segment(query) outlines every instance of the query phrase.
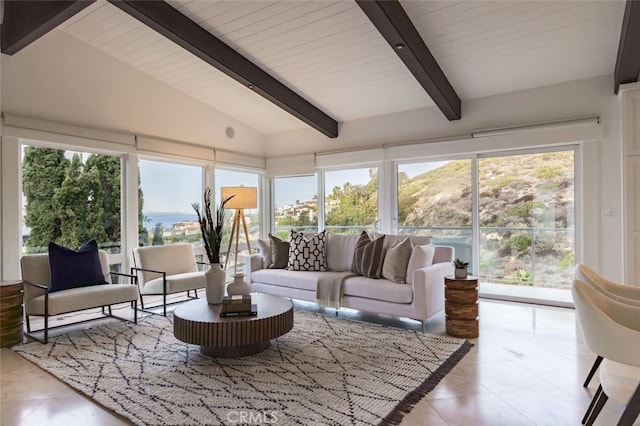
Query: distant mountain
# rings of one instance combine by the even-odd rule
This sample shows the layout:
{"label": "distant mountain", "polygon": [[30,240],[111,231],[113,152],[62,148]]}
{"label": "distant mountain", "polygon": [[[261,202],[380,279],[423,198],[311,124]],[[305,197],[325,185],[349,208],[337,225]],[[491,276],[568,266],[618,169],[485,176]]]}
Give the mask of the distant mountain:
{"label": "distant mountain", "polygon": [[[499,157],[479,160],[479,218],[481,227],[573,227],[573,211],[574,201],[573,152],[555,152],[530,155]],[[471,226],[471,169],[469,160],[451,161],[438,168],[412,178],[406,178],[400,182],[398,188],[400,210],[399,221],[406,226]]]}

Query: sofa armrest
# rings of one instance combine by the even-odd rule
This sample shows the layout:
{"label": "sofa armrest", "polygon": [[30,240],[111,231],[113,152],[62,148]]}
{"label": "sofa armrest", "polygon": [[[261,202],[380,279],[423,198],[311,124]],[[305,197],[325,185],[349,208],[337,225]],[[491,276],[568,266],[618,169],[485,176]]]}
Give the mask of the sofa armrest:
{"label": "sofa armrest", "polygon": [[413,292],[414,304],[417,312],[425,312],[425,318],[415,318],[420,320],[424,320],[436,314],[444,309],[444,280],[445,276],[454,274],[454,267],[452,263],[448,262],[440,262],[421,268],[415,270],[413,278]]}
{"label": "sofa armrest", "polygon": [[110,273],[113,277],[113,275],[121,277],[128,277],[130,280],[130,284],[134,284],[137,285],[137,276],[134,274],[129,274],[117,272],[110,271]]}
{"label": "sofa armrest", "polygon": [[40,289],[45,290],[45,291],[48,290],[48,285],[37,283],[31,282],[26,280],[22,282],[27,285],[33,286]]}
{"label": "sofa armrest", "polygon": [[444,262],[453,262],[455,258],[455,251],[454,247],[448,246],[444,246],[436,245],[435,248],[433,260],[433,264]]}
{"label": "sofa armrest", "polygon": [[250,284],[252,283],[251,276],[251,272],[256,271],[263,268],[263,263],[261,254],[257,253],[255,253],[245,258],[245,262],[246,260],[245,269],[246,281]]}

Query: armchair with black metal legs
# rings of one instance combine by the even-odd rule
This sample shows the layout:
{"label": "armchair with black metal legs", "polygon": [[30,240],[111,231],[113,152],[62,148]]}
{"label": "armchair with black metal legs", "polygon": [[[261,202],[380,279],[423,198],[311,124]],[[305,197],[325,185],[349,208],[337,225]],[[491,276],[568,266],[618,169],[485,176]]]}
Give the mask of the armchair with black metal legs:
{"label": "armchair with black metal legs", "polygon": [[592,425],[609,397],[627,406],[617,424],[622,425],[632,425],[640,412],[640,307],[622,303],[611,298],[607,294],[580,280],[573,280],[572,293],[576,310],[576,316],[586,343],[590,350],[600,355],[603,359],[599,372],[600,384],[581,424]]}
{"label": "armchair with black metal legs", "polygon": [[[162,307],[162,313],[165,317],[167,313],[167,305],[184,301],[183,299],[171,303],[167,303],[167,295],[186,292],[188,298],[198,298],[197,289],[205,287],[204,271],[199,271],[194,250],[192,244],[179,243],[169,245],[151,246],[134,248],[133,253],[134,267],[131,268],[131,273],[137,275],[141,310],[148,313],[156,314],[151,308],[157,308]],[[144,305],[144,297],[152,295],[162,296],[162,305],[150,307]],[[190,291],[194,291],[195,296],[190,295]]]}
{"label": "armchair with black metal legs", "polygon": [[[50,330],[60,327],[68,326],[68,324],[53,327],[49,326],[49,318],[53,316],[95,308],[102,308],[103,315],[126,321],[131,320],[112,314],[111,305],[129,303],[133,311],[133,322],[137,324],[137,305],[138,295],[136,277],[128,274],[109,271],[108,254],[101,249],[98,253],[105,284],[92,285],[58,291],[51,291],[51,274],[48,253],[24,255],[21,260],[22,277],[24,281],[24,298],[26,330],[25,335],[42,343],[47,344]],[[31,328],[30,316],[44,317],[44,328],[37,330]],[[113,283],[112,277],[129,277],[130,283],[126,284]],[[80,322],[96,320],[102,317],[88,319]],[[42,331],[42,337],[38,336]]]}
{"label": "armchair with black metal legs", "polygon": [[[586,283],[598,290],[606,293],[611,298],[620,302],[640,307],[640,287],[620,284],[607,279],[596,272],[584,264],[578,263],[575,269],[575,278]],[[582,387],[587,387],[602,361],[602,357],[598,354],[596,359]]]}

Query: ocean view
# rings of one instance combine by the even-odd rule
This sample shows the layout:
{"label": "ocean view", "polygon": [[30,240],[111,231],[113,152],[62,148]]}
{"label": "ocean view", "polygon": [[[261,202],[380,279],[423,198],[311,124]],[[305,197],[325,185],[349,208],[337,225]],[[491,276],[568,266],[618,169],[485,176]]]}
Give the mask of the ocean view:
{"label": "ocean view", "polygon": [[170,228],[173,224],[178,223],[184,221],[197,221],[197,217],[195,213],[192,214],[188,213],[173,213],[151,212],[144,212],[145,222],[145,227],[147,230],[151,230],[155,227],[157,223],[161,223],[164,228]]}

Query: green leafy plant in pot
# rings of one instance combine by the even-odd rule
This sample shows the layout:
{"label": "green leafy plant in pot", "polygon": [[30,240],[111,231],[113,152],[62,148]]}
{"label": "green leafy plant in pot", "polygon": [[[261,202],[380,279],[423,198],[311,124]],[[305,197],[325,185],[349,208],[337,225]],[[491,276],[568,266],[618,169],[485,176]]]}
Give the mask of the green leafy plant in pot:
{"label": "green leafy plant in pot", "polygon": [[220,252],[223,234],[223,229],[226,211],[225,206],[233,196],[222,199],[215,215],[215,221],[211,208],[212,189],[207,187],[204,192],[204,205],[201,209],[201,204],[197,202],[191,203],[197,215],[202,237],[203,243],[210,265],[209,269],[205,271],[205,291],[208,304],[221,304],[224,296],[226,288],[226,274],[220,262]]}
{"label": "green leafy plant in pot", "polygon": [[466,262],[460,259],[461,258],[456,258],[453,263],[455,268],[454,275],[455,273],[455,278],[466,278],[468,275],[468,270],[469,262]]}

